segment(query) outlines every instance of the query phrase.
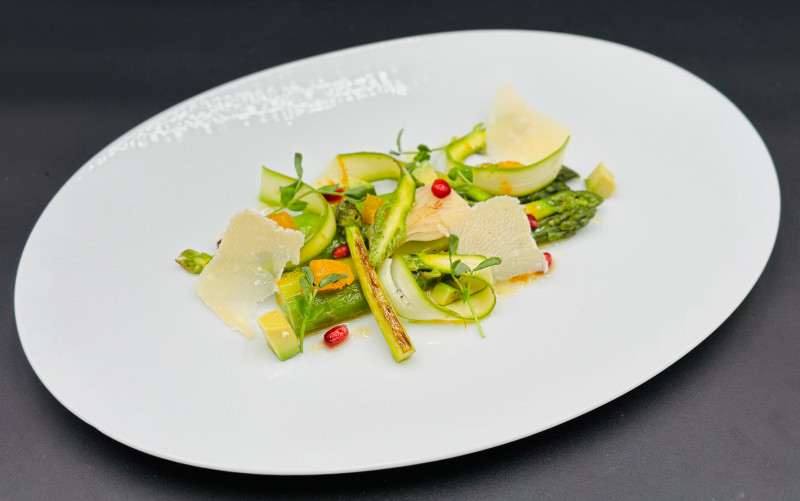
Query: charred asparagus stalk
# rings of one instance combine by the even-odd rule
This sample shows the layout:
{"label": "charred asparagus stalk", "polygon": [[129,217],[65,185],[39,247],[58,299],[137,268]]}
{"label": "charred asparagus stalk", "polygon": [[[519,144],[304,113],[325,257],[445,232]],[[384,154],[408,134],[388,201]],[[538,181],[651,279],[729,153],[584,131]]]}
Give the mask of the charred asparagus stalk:
{"label": "charred asparagus stalk", "polygon": [[401,362],[407,359],[414,353],[415,349],[402,324],[395,312],[383,288],[376,272],[370,263],[369,254],[361,234],[360,225],[360,215],[356,207],[348,201],[344,201],[339,204],[337,211],[337,223],[345,228],[347,242],[362,291],[382,333],[396,361]]}

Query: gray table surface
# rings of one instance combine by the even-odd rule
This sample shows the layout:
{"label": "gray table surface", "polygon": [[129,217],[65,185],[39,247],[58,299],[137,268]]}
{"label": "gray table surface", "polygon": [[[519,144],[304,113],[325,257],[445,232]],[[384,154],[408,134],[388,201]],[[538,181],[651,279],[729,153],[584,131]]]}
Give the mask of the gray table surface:
{"label": "gray table surface", "polygon": [[[514,2],[381,2],[371,1],[169,2],[0,2],[0,267],[2,271],[0,340],[0,499],[272,498],[290,497],[622,499],[800,499],[800,199],[793,194],[800,184],[800,2],[672,2],[657,4],[612,1]],[[13,293],[16,269],[27,236],[50,198],[87,159],[119,135],[170,105],[230,79],[285,62],[346,47],[417,34],[476,28],[534,29],[582,34],[629,45],[665,58],[700,76],[731,99],[753,122],[773,156],[781,183],[782,213],[779,237],[766,270],[746,300],[705,342],[660,375],[613,402],[549,431],[494,449],[436,463],[386,471],[324,477],[290,478],[249,476],[203,470],[151,457],[107,438],[62,407],[39,382],[23,354],[14,324]],[[760,201],[749,200],[755,211]]]}

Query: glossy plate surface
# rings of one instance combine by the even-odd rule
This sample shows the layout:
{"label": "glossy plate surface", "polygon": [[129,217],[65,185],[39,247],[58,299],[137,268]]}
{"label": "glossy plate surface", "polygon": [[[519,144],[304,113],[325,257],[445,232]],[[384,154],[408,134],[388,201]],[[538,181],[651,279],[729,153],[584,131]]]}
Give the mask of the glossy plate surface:
{"label": "glossy plate surface", "polygon": [[[18,270],[15,303],[20,338],[33,368],[52,394],[76,415],[114,439],[151,454],[189,464],[237,472],[299,474],[358,471],[425,462],[481,450],[541,431],[600,406],[660,372],[712,333],[744,299],[766,265],[776,237],[780,205],[777,178],[769,154],[754,128],[732,103],[700,79],[661,59],[621,45],[576,36],[536,32],[497,31],[452,33],[392,41],[320,56],[250,75],[183,102],[128,132],[84,165],[53,199],[30,236]],[[572,127],[573,135],[565,163],[585,176],[602,160],[615,173],[619,190],[599,209],[597,220],[576,237],[548,248],[556,262],[551,274],[514,293],[501,295],[495,311],[483,324],[488,337],[481,340],[473,326],[410,325],[417,352],[407,363],[395,364],[371,317],[352,323],[353,337],[337,350],[324,349],[320,335],[309,338],[306,353],[281,364],[260,339],[250,342],[224,325],[194,294],[195,280],[172,261],[187,246],[210,251],[234,212],[256,206],[261,164],[291,174],[293,153],[302,151],[310,180],[338,153],[363,150],[389,151],[401,126],[406,145],[440,145],[486,119],[492,93],[508,81],[533,107]]]}

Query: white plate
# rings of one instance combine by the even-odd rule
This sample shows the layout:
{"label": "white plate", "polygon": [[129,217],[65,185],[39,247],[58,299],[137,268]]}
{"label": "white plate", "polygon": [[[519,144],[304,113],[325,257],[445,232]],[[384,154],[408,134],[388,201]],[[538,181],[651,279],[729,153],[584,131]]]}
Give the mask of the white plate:
{"label": "white plate", "polygon": [[[746,296],[766,264],[776,236],[780,202],[776,175],[768,152],[751,124],[731,102],[698,78],[661,59],[627,47],[578,36],[536,32],[477,31],[410,38],[328,54],[257,73],[188,100],[151,119],[108,146],[75,174],[50,203],[29,238],[19,268],[15,296],[18,328],[26,354],[45,386],[71,411],[112,438],[150,454],[193,465],[238,472],[300,474],[355,471],[413,464],[469,453],[528,436],[586,412],[634,388],[674,362],[715,330]],[[255,206],[261,164],[292,174],[292,153],[303,152],[309,180],[338,152],[392,149],[398,129],[405,127],[406,145],[439,145],[485,119],[493,90],[510,81],[534,107],[573,127],[567,163],[586,176],[601,159],[617,175],[618,192],[599,208],[597,221],[571,240],[550,247],[556,262],[553,273],[515,294],[501,297],[480,338],[473,327],[410,326],[418,352],[406,363],[396,364],[371,318],[354,323],[369,326],[369,337],[356,336],[335,352],[322,348],[319,335],[309,340],[308,353],[281,364],[260,339],[250,342],[221,323],[194,294],[194,279],[172,261],[187,246],[209,251],[235,211]]]}

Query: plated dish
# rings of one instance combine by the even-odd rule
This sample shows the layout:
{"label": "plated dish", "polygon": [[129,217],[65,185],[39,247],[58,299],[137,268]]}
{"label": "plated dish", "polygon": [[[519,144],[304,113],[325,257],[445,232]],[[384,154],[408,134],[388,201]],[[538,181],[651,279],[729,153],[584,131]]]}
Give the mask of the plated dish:
{"label": "plated dish", "polygon": [[[253,473],[308,474],[366,470],[426,462],[484,449],[541,431],[597,407],[649,379],[701,342],[739,305],[759,276],[774,245],[780,205],[776,175],[766,148],[749,122],[728,100],[696,77],[658,58],[618,45],[576,36],[534,32],[493,31],[443,34],[382,43],[312,58],[245,77],[188,100],[142,124],[107,147],[76,173],[47,207],[25,247],[17,278],[15,304],[21,341],[34,370],[55,397],[78,416],[116,440],[151,454],[202,467]],[[394,364],[373,320],[356,321],[346,350],[326,350],[319,337],[306,339],[305,355],[283,363],[224,326],[196,297],[193,283],[173,261],[177,250],[209,238],[209,228],[225,228],[232,214],[249,207],[262,165],[291,176],[285,159],[302,150],[309,178],[316,177],[337,152],[392,149],[398,126],[407,128],[404,142],[449,142],[453,133],[488,116],[488,96],[509,81],[539,110],[570,125],[574,139],[564,164],[594,166],[600,158],[611,166],[620,185],[589,229],[550,249],[557,269],[541,283],[505,296],[481,325],[490,334],[484,339],[462,325],[437,326],[414,337],[419,352],[402,364]],[[755,196],[764,203],[757,215],[742,202]],[[503,50],[503,62],[491,55]]]}
{"label": "plated dish", "polygon": [[[233,216],[224,234],[216,241],[215,255],[193,249],[183,250],[175,260],[185,271],[198,276],[197,294],[220,319],[252,340],[260,330],[268,346],[282,362],[302,353],[306,334],[325,329],[324,344],[333,349],[349,339],[349,328],[343,322],[370,312],[397,362],[406,361],[416,350],[402,319],[416,323],[474,323],[482,338],[486,336],[479,321],[491,314],[497,302],[497,287],[527,282],[550,271],[553,255],[537,247],[569,238],[588,225],[605,199],[612,195],[616,185],[613,175],[601,161],[582,183],[579,174],[562,163],[571,136],[570,128],[532,109],[509,83],[495,93],[487,124],[478,124],[467,134],[435,148],[420,144],[413,149],[402,148],[403,129],[397,134],[396,149],[387,153],[368,151],[337,154],[312,185],[305,181],[302,154],[294,153],[294,178],[263,166],[259,194],[261,211],[245,210]],[[274,295],[281,309],[262,312],[265,301]],[[390,181],[392,189],[377,191],[373,182]]]}

